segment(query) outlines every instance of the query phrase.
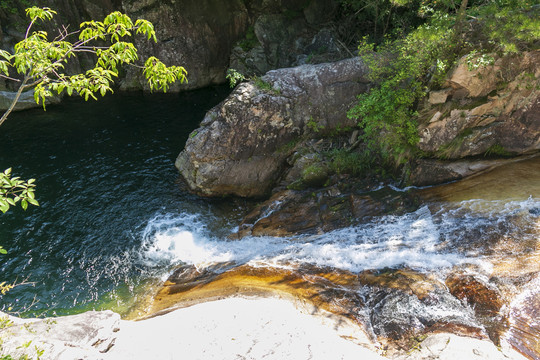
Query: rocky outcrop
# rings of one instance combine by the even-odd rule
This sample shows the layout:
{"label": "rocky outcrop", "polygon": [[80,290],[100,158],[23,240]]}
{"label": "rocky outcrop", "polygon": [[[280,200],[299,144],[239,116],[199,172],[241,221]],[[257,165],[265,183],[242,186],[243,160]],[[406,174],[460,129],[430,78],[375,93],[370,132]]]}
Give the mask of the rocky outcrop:
{"label": "rocky outcrop", "polygon": [[[305,17],[299,15],[292,19],[287,13],[263,14],[256,19],[254,25],[248,29],[247,39],[240,41],[238,46],[233,49],[230,60],[230,68],[234,69],[245,75],[254,76],[259,76],[273,69],[309,64],[314,64],[340,60],[352,55],[340,42],[337,35],[333,29],[319,24],[313,25],[308,21],[322,21],[308,11],[313,7],[307,7],[305,11]],[[327,23],[330,19],[328,14],[332,14],[337,4],[330,1],[321,6],[329,7],[326,16]],[[320,1],[312,1],[311,4],[320,4]]]}
{"label": "rocky outcrop", "polygon": [[[192,277],[188,283],[174,274],[170,277],[156,296],[151,311],[157,313],[170,307],[181,307],[205,299],[213,299],[236,295],[259,295],[278,294],[308,302],[321,309],[345,316],[358,323],[369,333],[374,334],[379,341],[397,341],[406,340],[409,336],[438,330],[446,325],[451,332],[482,338],[486,337],[482,326],[474,320],[472,311],[465,308],[461,302],[450,294],[440,282],[420,273],[408,269],[380,271],[364,271],[357,274],[332,268],[321,268],[309,265],[292,270],[287,268],[259,267],[241,265],[221,274],[216,268],[212,278],[204,271],[199,276]],[[200,273],[192,266],[181,266],[176,270],[182,274],[187,272]]]}
{"label": "rocky outcrop", "polygon": [[354,125],[346,116],[344,109],[348,108],[359,94],[367,89],[366,68],[357,57],[333,63],[302,66],[271,71],[260,79],[239,85],[227,99],[207,113],[199,129],[193,132],[176,161],[176,166],[191,189],[196,193],[207,196],[233,195],[247,197],[260,197],[268,194],[282,173],[286,158],[290,155],[297,140],[343,126]]}
{"label": "rocky outcrop", "polygon": [[[14,108],[15,111],[28,109],[33,108],[42,107],[42,105],[35,102],[34,96],[34,92],[32,89],[31,91],[23,92],[17,102]],[[16,92],[6,91],[0,91],[0,111],[4,111],[8,109],[11,105],[16,95]],[[47,99],[46,104],[56,104],[60,102],[62,96],[54,96]]]}
{"label": "rocky outcrop", "polygon": [[[189,82],[185,84],[176,84],[171,87],[171,91],[194,89],[225,82],[226,69],[230,67],[249,74],[258,66],[262,68],[255,72],[262,74],[269,70],[300,63],[304,61],[318,62],[345,58],[346,52],[338,48],[337,38],[329,28],[324,28],[333,18],[338,2],[325,0],[300,1],[260,0],[247,1],[237,0],[224,1],[216,0],[161,1],[151,0],[98,0],[94,1],[56,0],[39,0],[37,6],[49,6],[58,13],[46,30],[53,34],[64,24],[71,29],[77,29],[81,21],[100,20],[113,11],[118,10],[126,13],[133,18],[143,18],[151,21],[155,26],[158,42],[154,43],[141,39],[135,41],[141,59],[156,56],[169,65],[182,65],[187,69]],[[9,1],[0,10],[0,48],[9,49],[23,37],[27,20],[24,14],[25,2]],[[126,67],[120,85],[123,90],[148,89],[147,83],[138,68]],[[81,56],[70,65],[72,71],[80,71],[94,62],[92,57]],[[252,45],[238,47],[231,58],[232,51],[240,40],[245,40],[247,35],[255,34]],[[253,59],[257,65],[253,67]],[[0,91],[4,85],[0,83]]]}
{"label": "rocky outcrop", "polygon": [[[243,1],[239,0],[224,1],[218,0],[193,0],[177,2],[166,2],[150,0],[143,1],[135,0],[123,0],[122,5],[125,12],[134,18],[143,18],[154,23],[159,41],[156,43],[140,40],[136,44],[142,57],[155,56],[159,58],[168,65],[178,64],[184,66],[188,72],[188,84],[175,84],[170,90],[191,89],[199,88],[213,84],[223,83],[225,79],[225,71],[228,67],[230,52],[236,42],[243,37],[250,21],[248,11]],[[146,88],[146,81],[138,69],[127,69],[126,77],[122,82],[121,89],[135,89]]]}
{"label": "rocky outcrop", "polygon": [[481,155],[502,156],[527,154],[537,152],[540,147],[540,50],[496,59],[492,65],[469,69],[467,58],[460,60],[441,90],[430,93],[422,113],[423,122],[419,128],[420,138],[419,146],[422,151],[432,156],[448,159],[457,159]]}
{"label": "rocky outcrop", "polygon": [[0,348],[0,354],[10,355],[14,358],[63,359],[98,359],[113,346],[120,323],[120,316],[112,311],[103,311],[99,312],[92,311],[77,315],[53,318],[25,320],[0,314],[4,326],[0,331],[0,337],[2,344]]}

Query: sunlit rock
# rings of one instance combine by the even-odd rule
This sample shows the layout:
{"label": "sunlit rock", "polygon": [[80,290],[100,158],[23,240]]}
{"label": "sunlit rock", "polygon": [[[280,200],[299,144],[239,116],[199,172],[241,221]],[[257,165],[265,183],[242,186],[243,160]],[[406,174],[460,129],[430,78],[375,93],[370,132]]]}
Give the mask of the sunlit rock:
{"label": "sunlit rock", "polygon": [[495,64],[469,70],[466,58],[461,59],[447,80],[447,89],[430,93],[429,102],[422,110],[419,130],[420,140],[418,147],[429,155],[446,159],[459,159],[476,155],[504,156],[534,153],[540,150],[540,112],[539,79],[540,50],[495,59]]}
{"label": "sunlit rock", "polygon": [[120,323],[120,316],[112,311],[90,311],[78,315],[41,319],[24,320],[13,318],[11,325],[0,330],[0,336],[2,343],[0,354],[8,354],[17,358],[26,356],[30,358],[47,359],[61,359],[65,360],[87,358],[98,359],[113,346]]}
{"label": "sunlit rock", "polygon": [[429,336],[416,344],[413,349],[404,354],[393,358],[397,360],[426,360],[430,359],[451,360],[461,359],[474,360],[484,360],[488,359],[493,360],[506,360],[510,359],[517,360],[526,360],[518,354],[512,351],[503,352],[492,343],[486,340],[477,339],[449,334],[435,334]]}
{"label": "sunlit rock", "polygon": [[367,87],[367,68],[357,57],[332,63],[309,65],[271,71],[257,81],[240,84],[227,99],[207,113],[199,129],[195,130],[186,143],[185,148],[179,155],[175,164],[191,190],[201,195],[210,196],[235,195],[245,197],[261,197],[267,195],[280,177],[293,148],[288,145],[302,137],[310,137],[316,134],[309,124],[314,123],[329,132],[339,126],[354,125],[354,121],[347,119],[345,111]]}
{"label": "sunlit rock", "polygon": [[540,358],[540,279],[538,275],[528,285],[524,292],[511,303],[509,321],[510,319],[510,328],[506,336],[506,340],[518,351],[530,359],[536,359]]}

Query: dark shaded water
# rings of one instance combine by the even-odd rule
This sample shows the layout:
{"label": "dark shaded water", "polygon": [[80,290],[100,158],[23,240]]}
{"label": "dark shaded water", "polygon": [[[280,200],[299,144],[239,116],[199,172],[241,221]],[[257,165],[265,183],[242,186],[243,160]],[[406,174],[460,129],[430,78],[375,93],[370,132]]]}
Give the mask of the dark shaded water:
{"label": "dark shaded water", "polygon": [[[13,174],[24,179],[36,178],[39,208],[32,207],[25,212],[20,207],[0,216],[0,244],[10,252],[0,259],[1,281],[24,281],[34,283],[16,287],[1,299],[2,310],[22,311],[26,315],[73,313],[92,308],[112,308],[121,312],[131,305],[146,280],[160,275],[164,271],[159,262],[141,258],[145,229],[154,217],[190,215],[189,223],[215,227],[212,231],[219,232],[230,227],[225,219],[233,219],[242,207],[228,202],[211,202],[191,196],[183,190],[174,162],[189,133],[198,126],[206,111],[223,99],[230,90],[220,87],[190,93],[165,95],[119,94],[94,102],[68,100],[60,106],[49,106],[46,112],[39,109],[12,114],[0,130],[0,169],[13,167]],[[204,222],[197,223],[197,217],[205,218]],[[34,298],[39,301],[28,309]]]}
{"label": "dark shaded water", "polygon": [[[0,129],[0,171],[10,166],[17,177],[37,179],[37,196],[42,206],[24,211],[18,207],[0,216],[0,244],[10,252],[0,257],[1,281],[27,281],[2,297],[0,310],[18,311],[24,316],[69,314],[92,309],[112,309],[124,315],[136,316],[176,265],[183,264],[197,269],[218,268],[223,271],[233,266],[246,264],[259,269],[289,269],[302,278],[307,288],[311,287],[304,269],[327,269],[334,273],[363,274],[365,270],[384,273],[391,269],[403,269],[429,276],[442,289],[449,273],[470,272],[485,280],[516,313],[524,307],[509,304],[538,296],[537,281],[540,271],[540,210],[540,157],[508,165],[474,178],[440,187],[421,190],[422,204],[411,213],[375,217],[360,225],[317,235],[286,238],[246,237],[233,242],[227,236],[252,204],[236,200],[209,200],[191,196],[183,187],[173,163],[190,133],[204,117],[205,112],[227,95],[228,88],[213,88],[179,95],[118,95],[90,103],[72,100],[44,112],[40,109],[13,114]],[[395,301],[404,319],[423,318],[429,313],[434,322],[472,324],[495,334],[491,322],[475,318],[473,306],[444,291],[439,300],[423,304],[407,294],[408,306]],[[354,304],[347,310],[373,319],[382,303],[361,287],[348,289],[347,293],[367,306],[359,312]],[[392,326],[397,310],[389,306],[388,316],[370,325],[377,335],[386,335],[387,322]],[[529,349],[517,335],[507,340],[526,353]],[[403,329],[422,329],[417,321],[411,320]],[[504,306],[500,315],[511,322],[519,317],[505,313]],[[511,329],[529,331],[526,326],[515,326]],[[330,302],[341,300],[332,295]],[[531,339],[539,339],[536,331]]]}

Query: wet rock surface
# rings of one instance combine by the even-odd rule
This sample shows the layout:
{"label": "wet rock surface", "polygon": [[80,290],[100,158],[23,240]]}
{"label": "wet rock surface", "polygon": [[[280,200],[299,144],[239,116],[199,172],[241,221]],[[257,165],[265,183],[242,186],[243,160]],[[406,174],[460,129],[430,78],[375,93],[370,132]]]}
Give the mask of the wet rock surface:
{"label": "wet rock surface", "polygon": [[538,276],[529,282],[526,289],[512,304],[510,311],[510,328],[506,335],[507,341],[518,351],[529,359],[537,359],[540,355],[540,325],[539,321],[540,317],[540,278]]}
{"label": "wet rock surface", "polygon": [[463,179],[468,177],[494,168],[509,163],[522,160],[528,157],[522,157],[520,158],[496,159],[466,159],[454,161],[430,159],[417,159],[413,165],[408,181],[412,186],[427,186],[441,184]]}
{"label": "wet rock surface", "polygon": [[395,192],[388,188],[384,188],[367,194],[358,194],[348,191],[346,187],[336,185],[322,190],[310,191],[284,190],[276,193],[268,200],[263,202],[245,217],[239,227],[238,233],[233,236],[239,238],[246,236],[288,236],[302,234],[316,234],[354,225],[364,222],[373,217],[391,213],[399,213],[415,207],[415,198],[405,193]]}
{"label": "wet rock surface", "polygon": [[[377,340],[389,344],[397,344],[401,347],[406,347],[406,343],[411,336],[432,332],[447,331],[463,335],[485,338],[486,334],[483,327],[475,320],[473,312],[462,304],[459,299],[451,295],[440,281],[417,272],[409,270],[366,271],[356,274],[345,271],[308,266],[293,270],[274,268],[260,268],[243,265],[224,273],[216,274],[210,282],[193,279],[192,285],[179,292],[174,273],[158,293],[150,313],[158,313],[173,306],[180,307],[199,301],[230,296],[276,294],[282,294],[306,301],[321,309],[346,316],[360,325]],[[183,273],[187,270],[183,267],[176,271]]]}

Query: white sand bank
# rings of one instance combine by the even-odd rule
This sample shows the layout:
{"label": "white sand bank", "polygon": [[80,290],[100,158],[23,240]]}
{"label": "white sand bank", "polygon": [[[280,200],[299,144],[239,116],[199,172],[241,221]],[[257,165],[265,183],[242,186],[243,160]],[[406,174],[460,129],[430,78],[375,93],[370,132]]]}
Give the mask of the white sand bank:
{"label": "white sand bank", "polygon": [[[91,311],[76,315],[53,318],[25,320],[11,317],[12,325],[0,329],[0,356],[9,354],[16,359],[26,355],[31,359],[50,360],[72,360],[76,359],[95,360],[166,360],[170,359],[187,360],[277,359],[282,360],[330,360],[345,359],[366,360],[383,359],[361,328],[349,320],[289,299],[271,298],[227,298],[220,300],[198,304],[137,322],[121,320],[119,315],[110,311]],[[392,360],[527,360],[509,347],[498,348],[490,341],[440,333],[430,335],[412,351],[387,354]],[[6,319],[6,315],[0,313],[0,318]]]}
{"label": "white sand bank", "polygon": [[314,310],[298,308],[291,301],[274,298],[247,299],[243,298],[229,298],[222,300],[204,303],[139,322],[122,321],[114,346],[105,354],[104,359],[275,359],[289,359],[293,360],[312,359],[328,360],[333,359],[384,359],[359,343],[370,346],[365,334],[357,327],[347,321],[326,312],[318,312],[316,317],[307,313]]}

